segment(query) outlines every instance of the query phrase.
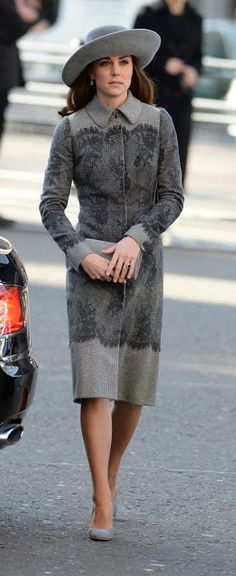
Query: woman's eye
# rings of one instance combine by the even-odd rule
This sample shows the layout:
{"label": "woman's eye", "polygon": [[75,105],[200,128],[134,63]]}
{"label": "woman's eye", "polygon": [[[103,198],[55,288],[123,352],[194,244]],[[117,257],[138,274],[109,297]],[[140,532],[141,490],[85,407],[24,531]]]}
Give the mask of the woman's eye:
{"label": "woman's eye", "polygon": [[129,60],[125,59],[120,61],[122,62],[120,63],[125,64],[129,64]]}

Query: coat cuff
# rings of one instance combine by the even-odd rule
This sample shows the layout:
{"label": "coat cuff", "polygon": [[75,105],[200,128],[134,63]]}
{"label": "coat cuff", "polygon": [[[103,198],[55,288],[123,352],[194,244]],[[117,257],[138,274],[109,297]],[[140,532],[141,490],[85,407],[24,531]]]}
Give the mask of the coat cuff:
{"label": "coat cuff", "polygon": [[135,240],[139,245],[142,250],[143,248],[143,244],[146,242],[150,243],[151,242],[151,238],[149,236],[146,232],[142,224],[141,223],[139,224],[134,225],[123,235],[125,236],[129,236]]}
{"label": "coat cuff", "polygon": [[78,271],[80,264],[83,259],[83,258],[92,253],[91,249],[85,241],[82,241],[77,244],[67,249],[66,254],[67,257],[70,261],[75,270]]}

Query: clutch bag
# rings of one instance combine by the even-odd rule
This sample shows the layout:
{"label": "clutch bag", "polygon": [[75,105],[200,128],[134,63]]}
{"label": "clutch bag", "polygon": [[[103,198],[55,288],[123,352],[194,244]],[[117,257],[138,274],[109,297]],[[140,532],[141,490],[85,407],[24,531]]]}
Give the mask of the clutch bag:
{"label": "clutch bag", "polygon": [[[106,259],[111,260],[113,254],[107,254],[102,252],[102,250],[109,248],[115,245],[116,244],[108,241],[99,240],[90,238],[85,238],[86,243],[92,251],[92,252],[101,256]],[[141,249],[136,262],[133,277],[135,279],[137,279],[142,259],[143,253]]]}

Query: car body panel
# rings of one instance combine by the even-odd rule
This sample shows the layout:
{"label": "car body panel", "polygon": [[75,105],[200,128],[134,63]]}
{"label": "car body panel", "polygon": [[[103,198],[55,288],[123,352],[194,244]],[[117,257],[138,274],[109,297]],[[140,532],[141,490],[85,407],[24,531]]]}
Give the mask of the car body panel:
{"label": "car body panel", "polygon": [[35,390],[38,366],[36,360],[32,357],[28,289],[28,281],[26,272],[21,259],[15,249],[7,239],[0,237],[0,287],[4,292],[5,286],[18,287],[20,291],[22,311],[24,321],[22,329],[17,332],[9,333],[4,333],[4,302],[1,309],[0,322],[0,448],[18,441],[22,434],[23,429],[22,422],[33,399]]}
{"label": "car body panel", "polygon": [[[213,19],[205,19],[203,22],[203,56],[209,56],[213,58],[225,60],[236,60],[236,21],[231,20]],[[195,96],[206,98],[221,99],[225,98],[236,76],[236,65],[234,71],[223,67],[211,67],[203,66],[202,74],[195,89]]]}

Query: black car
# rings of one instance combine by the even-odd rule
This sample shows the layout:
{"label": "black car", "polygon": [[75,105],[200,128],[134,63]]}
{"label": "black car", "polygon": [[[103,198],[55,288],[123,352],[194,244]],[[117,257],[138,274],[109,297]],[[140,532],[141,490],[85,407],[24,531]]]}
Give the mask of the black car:
{"label": "black car", "polygon": [[38,364],[31,355],[31,342],[27,275],[23,264],[12,244],[6,239],[0,236],[0,448],[16,443],[21,438],[23,431],[23,420],[28,409],[32,402],[35,388]]}

